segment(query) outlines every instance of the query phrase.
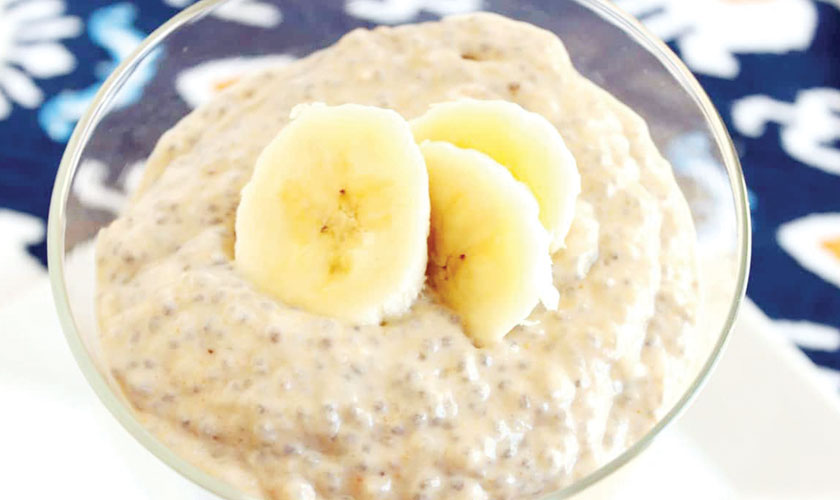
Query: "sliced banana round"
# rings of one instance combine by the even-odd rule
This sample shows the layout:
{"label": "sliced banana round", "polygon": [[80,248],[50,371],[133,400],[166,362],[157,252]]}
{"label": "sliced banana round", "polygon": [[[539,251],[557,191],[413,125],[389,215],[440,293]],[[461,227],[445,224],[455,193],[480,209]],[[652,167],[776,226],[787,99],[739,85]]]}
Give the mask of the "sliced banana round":
{"label": "sliced banana round", "polygon": [[459,147],[473,149],[486,154],[507,168],[515,178],[528,186],[538,201],[540,209],[540,219],[551,236],[551,253],[562,248],[573,219],[576,199],[581,189],[581,183],[575,160],[556,128],[543,116],[526,110],[517,104],[505,101],[485,101],[469,99],[455,101],[433,105],[425,114],[412,122],[412,129],[418,142],[428,140],[449,142]]}
{"label": "sliced banana round", "polygon": [[485,154],[472,150],[459,148],[448,143],[428,141],[420,144],[429,173],[431,206],[431,227],[429,246],[428,282],[442,303],[458,315],[468,336],[479,346],[486,346],[499,341],[513,328],[527,318],[540,300],[549,308],[556,308],[559,295],[552,283],[551,259],[549,253],[549,235],[540,222],[537,202],[527,187],[515,179],[507,169]]}
{"label": "sliced banana round", "polygon": [[397,316],[408,310],[424,285],[430,217],[427,170],[421,153],[413,138],[408,123],[394,111],[352,104],[330,107],[319,103],[295,107],[291,121],[261,153],[249,183],[244,187],[236,218],[235,266],[261,289],[285,303],[313,312],[359,324],[374,324],[385,318]]}

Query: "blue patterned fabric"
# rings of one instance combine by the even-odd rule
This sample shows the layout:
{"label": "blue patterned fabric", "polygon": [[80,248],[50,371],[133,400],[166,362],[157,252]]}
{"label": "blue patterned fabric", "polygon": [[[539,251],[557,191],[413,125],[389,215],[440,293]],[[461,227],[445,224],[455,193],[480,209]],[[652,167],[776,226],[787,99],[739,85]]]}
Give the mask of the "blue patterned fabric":
{"label": "blue patterned fabric", "polygon": [[[835,2],[806,0],[768,0],[748,2],[733,0],[615,0],[671,45],[693,70],[721,112],[739,151],[750,192],[754,234],[754,251],[748,295],[778,324],[780,332],[794,340],[840,389],[840,9]],[[63,149],[74,125],[109,72],[149,33],[192,0],[147,0],[135,2],[106,0],[0,0],[0,259],[0,299],[20,282],[43,273],[46,252],[44,232],[52,184]],[[481,7],[482,0],[346,0],[347,13],[371,23],[406,20],[424,12],[444,14]],[[215,14],[229,21],[267,27],[295,21],[274,7],[257,0],[241,0],[237,10],[225,9]],[[139,97],[144,81],[138,81],[136,94],[126,93],[120,105],[129,106]],[[184,111],[199,102],[182,94]]]}
{"label": "blue patterned fabric", "polygon": [[821,366],[836,388],[840,388],[840,10],[837,3],[806,0],[781,0],[760,2],[656,0],[619,0],[615,2],[640,18],[647,27],[668,42],[694,72],[722,115],[739,154],[750,195],[753,235],[752,269],[747,294],[777,324],[779,332],[792,338],[814,362]]}

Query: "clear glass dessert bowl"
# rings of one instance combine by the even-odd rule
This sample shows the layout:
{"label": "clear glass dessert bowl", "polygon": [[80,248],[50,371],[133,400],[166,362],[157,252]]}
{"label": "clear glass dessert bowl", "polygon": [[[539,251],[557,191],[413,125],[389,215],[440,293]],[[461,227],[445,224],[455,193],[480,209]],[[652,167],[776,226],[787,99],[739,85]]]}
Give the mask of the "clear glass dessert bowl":
{"label": "clear glass dessert bowl", "polygon": [[53,191],[48,230],[49,268],[57,309],[67,339],[80,368],[106,407],[141,444],[170,466],[203,488],[229,499],[250,498],[232,486],[200,470],[169,449],[140,424],[106,370],[97,345],[98,336],[94,310],[95,271],[92,241],[100,229],[112,221],[136,184],[145,160],[162,134],[193,109],[249,70],[297,58],[329,45],[352,28],[432,20],[470,6],[526,21],[554,32],[563,40],[578,71],[639,113],[648,123],[653,140],[672,165],[697,227],[702,286],[700,330],[705,342],[684,390],[666,413],[644,437],[611,461],[547,498],[569,498],[612,475],[644,450],[692,401],[722,354],[744,294],[749,264],[749,215],[744,182],[736,154],[720,117],[692,75],[666,45],[649,35],[639,23],[604,0],[565,0],[541,1],[491,0],[468,2],[382,2],[363,0],[272,0],[246,6],[220,0],[206,0],[186,9],[154,32],[109,77],[78,124],[64,154]]}

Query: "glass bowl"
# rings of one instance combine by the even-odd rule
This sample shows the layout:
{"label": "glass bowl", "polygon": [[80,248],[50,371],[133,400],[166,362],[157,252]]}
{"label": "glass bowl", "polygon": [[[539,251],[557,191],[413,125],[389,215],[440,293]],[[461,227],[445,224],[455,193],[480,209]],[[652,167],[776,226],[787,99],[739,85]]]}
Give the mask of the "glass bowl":
{"label": "glass bowl", "polygon": [[266,0],[241,4],[216,0],[206,0],[186,9],[155,31],[109,77],[75,129],[62,160],[52,196],[48,233],[49,270],[60,322],[76,360],[102,402],[138,441],[164,462],[203,488],[229,499],[250,498],[229,484],[198,469],[167,448],[142,426],[111,382],[99,355],[94,310],[94,273],[92,241],[98,230],[114,219],[160,135],[188,112],[246,70],[302,56],[329,45],[353,27],[414,22],[478,7],[539,25],[561,36],[578,70],[630,106],[647,120],[655,143],[674,166],[678,181],[689,202],[698,232],[699,255],[705,282],[701,329],[706,342],[690,382],[668,412],[648,434],[616,458],[548,498],[569,498],[612,474],[643,451],[693,400],[723,351],[745,289],[749,259],[749,216],[744,182],[736,154],[721,119],[695,79],[675,55],[634,20],[604,0],[486,0],[409,2],[370,0]]}

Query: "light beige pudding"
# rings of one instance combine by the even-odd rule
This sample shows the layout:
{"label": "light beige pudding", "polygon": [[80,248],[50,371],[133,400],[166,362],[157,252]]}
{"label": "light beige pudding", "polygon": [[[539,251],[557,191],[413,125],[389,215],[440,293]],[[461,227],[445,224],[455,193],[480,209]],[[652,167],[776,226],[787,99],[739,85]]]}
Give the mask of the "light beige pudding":
{"label": "light beige pudding", "polygon": [[[102,348],[107,366],[142,422],[172,448],[202,468],[248,491],[269,498],[529,498],[549,493],[596,469],[646,434],[685,387],[685,374],[693,359],[698,292],[694,232],[690,215],[668,163],[659,155],[641,118],[575,71],[560,41],[548,32],[494,15],[478,14],[425,24],[351,32],[333,46],[289,65],[249,77],[182,120],[161,139],[150,159],[142,187],[123,215],[100,233],[97,246],[98,304]],[[583,185],[565,247],[553,255],[553,278],[561,300],[556,312],[538,306],[528,319],[495,344],[478,349],[463,331],[458,318],[424,290],[407,314],[375,326],[357,326],[288,306],[255,288],[233,265],[234,225],[242,187],[248,182],[259,154],[288,121],[291,108],[302,102],[355,103],[391,108],[409,119],[423,114],[431,104],[464,97],[509,100],[540,114],[556,126],[576,160]]]}

